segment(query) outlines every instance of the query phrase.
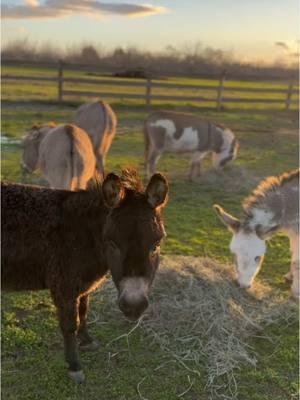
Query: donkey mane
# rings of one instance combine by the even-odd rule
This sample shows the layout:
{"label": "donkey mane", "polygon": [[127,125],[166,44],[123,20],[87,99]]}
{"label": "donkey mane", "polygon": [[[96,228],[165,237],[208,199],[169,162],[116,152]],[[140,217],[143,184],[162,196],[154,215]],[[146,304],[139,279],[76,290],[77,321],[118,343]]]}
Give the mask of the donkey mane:
{"label": "donkey mane", "polygon": [[[102,192],[102,182],[95,177],[92,182],[86,190],[79,190],[76,192],[69,192],[66,200],[65,201],[65,210],[74,213],[74,212],[78,215],[88,215],[99,211],[99,203],[104,207],[104,200]],[[143,186],[140,178],[137,172],[134,168],[127,168],[122,170],[121,177],[122,182],[128,194],[139,194],[143,192]]]}
{"label": "donkey mane", "polygon": [[124,186],[127,190],[136,192],[141,193],[143,192],[143,185],[138,173],[135,168],[129,167],[122,170],[121,179]]}
{"label": "donkey mane", "polygon": [[39,124],[35,124],[30,128],[33,130],[38,130],[45,127],[53,128],[57,126],[53,121],[48,121],[50,122],[40,124],[38,123]]}
{"label": "donkey mane", "polygon": [[219,128],[223,130],[227,128],[223,125],[219,123],[215,123],[215,125],[218,129]]}
{"label": "donkey mane", "polygon": [[299,180],[299,169],[296,169],[289,172],[283,174],[279,176],[272,176],[268,177],[262,181],[260,183],[247,198],[243,201],[243,210],[249,218],[252,215],[251,210],[254,208],[264,208],[267,199],[273,195],[278,195],[281,188],[285,185],[293,180]]}

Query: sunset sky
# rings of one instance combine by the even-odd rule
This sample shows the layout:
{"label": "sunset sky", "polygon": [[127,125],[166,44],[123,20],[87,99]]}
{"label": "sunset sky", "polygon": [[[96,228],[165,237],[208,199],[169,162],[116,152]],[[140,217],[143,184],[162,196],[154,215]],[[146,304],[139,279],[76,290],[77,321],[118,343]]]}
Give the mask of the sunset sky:
{"label": "sunset sky", "polygon": [[100,44],[107,50],[119,46],[134,46],[146,50],[163,50],[168,44],[175,47],[192,46],[200,41],[204,47],[209,46],[232,52],[237,59],[271,61],[282,59],[295,61],[298,50],[298,25],[299,13],[297,0],[175,0],[152,1],[142,0],[119,1],[73,0],[2,0],[2,45],[17,38],[26,38],[35,43],[47,42],[63,47],[86,43]]}

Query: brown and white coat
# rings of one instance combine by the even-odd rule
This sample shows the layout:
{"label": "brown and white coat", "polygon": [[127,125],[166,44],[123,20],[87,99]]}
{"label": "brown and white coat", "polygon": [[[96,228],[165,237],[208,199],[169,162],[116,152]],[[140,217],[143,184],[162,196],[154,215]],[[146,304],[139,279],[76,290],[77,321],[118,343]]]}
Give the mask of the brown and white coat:
{"label": "brown and white coat", "polygon": [[189,174],[190,179],[200,174],[200,163],[207,153],[212,152],[212,161],[215,168],[223,168],[227,162],[236,158],[238,147],[238,142],[231,130],[202,119],[196,116],[190,114],[167,111],[156,111],[147,118],[144,125],[145,147],[145,159],[146,171],[148,175],[154,171],[158,160],[162,153],[166,152],[177,153],[183,153],[188,152],[193,153],[191,163]]}

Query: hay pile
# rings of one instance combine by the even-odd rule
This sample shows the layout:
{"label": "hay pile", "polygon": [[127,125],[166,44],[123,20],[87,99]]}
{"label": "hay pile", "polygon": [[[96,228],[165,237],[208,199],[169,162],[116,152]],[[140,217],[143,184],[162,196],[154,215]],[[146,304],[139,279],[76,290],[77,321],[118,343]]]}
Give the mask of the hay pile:
{"label": "hay pile", "polygon": [[[211,393],[213,397],[234,398],[237,392],[237,383],[235,377],[236,370],[243,364],[255,366],[256,362],[255,354],[247,343],[250,337],[259,335],[263,328],[269,324],[284,318],[288,324],[297,318],[297,307],[290,300],[281,298],[279,293],[256,281],[254,289],[249,292],[241,290],[235,285],[232,266],[221,265],[210,259],[181,256],[163,257],[151,295],[151,306],[139,323],[125,336],[129,340],[130,333],[135,329],[140,329],[166,352],[169,362],[175,362],[182,367],[188,378],[193,377],[192,383],[205,372],[206,387]],[[115,304],[116,292],[109,279],[100,290],[99,295],[104,296],[107,306],[99,318],[104,320],[116,315],[116,308],[111,305]]]}

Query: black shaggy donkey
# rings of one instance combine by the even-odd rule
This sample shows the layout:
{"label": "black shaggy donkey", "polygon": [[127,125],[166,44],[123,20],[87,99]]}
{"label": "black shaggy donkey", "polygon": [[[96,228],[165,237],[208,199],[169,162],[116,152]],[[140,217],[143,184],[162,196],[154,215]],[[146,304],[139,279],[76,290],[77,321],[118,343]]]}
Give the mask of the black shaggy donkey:
{"label": "black shaggy donkey", "polygon": [[86,321],[89,295],[98,285],[109,270],[118,291],[118,306],[128,319],[138,319],[148,306],[148,293],[159,263],[160,244],[165,234],[161,210],[167,201],[168,191],[167,180],[160,174],[154,174],[144,191],[140,180],[134,171],[124,170],[121,177],[110,173],[102,183],[90,190],[74,192],[8,183],[2,183],[2,290],[32,290],[49,289],[56,308],[64,342],[65,358],[68,364],[70,377],[79,383],[85,380],[78,354],[77,339],[79,340],[79,348],[85,350],[95,350],[98,345],[88,333]]}

